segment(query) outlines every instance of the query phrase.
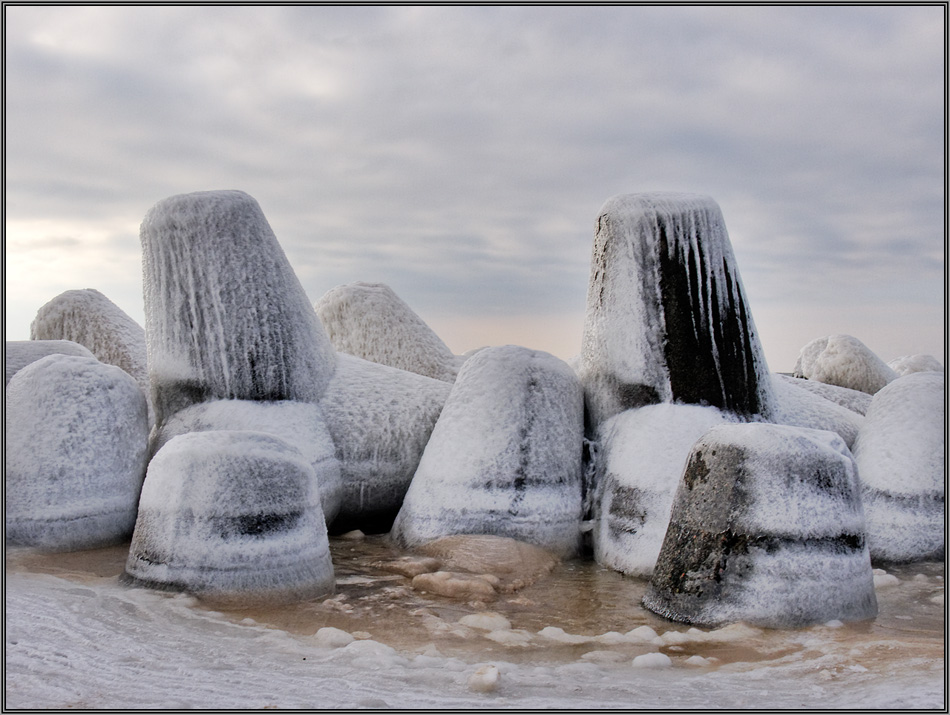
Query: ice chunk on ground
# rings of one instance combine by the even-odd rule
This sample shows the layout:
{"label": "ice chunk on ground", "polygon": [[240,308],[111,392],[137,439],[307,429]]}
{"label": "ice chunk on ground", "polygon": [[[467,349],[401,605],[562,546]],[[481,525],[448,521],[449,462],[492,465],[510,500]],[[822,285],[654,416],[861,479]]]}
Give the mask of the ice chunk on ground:
{"label": "ice chunk on ground", "polygon": [[471,574],[446,571],[419,574],[412,579],[412,588],[452,598],[491,600],[497,597],[497,589],[498,579],[488,574]]}
{"label": "ice chunk on ground", "polygon": [[121,369],[89,357],[51,354],[24,367],[12,377],[6,389],[5,432],[5,505],[7,543],[35,546],[53,550],[89,549],[123,541],[131,534],[147,460],[148,425],[146,399],[132,377]]}
{"label": "ice chunk on ground", "polygon": [[843,387],[778,373],[774,373],[772,378],[780,380],[787,384],[801,388],[818,395],[839,405],[862,415],[866,414],[872,396],[865,392]]}
{"label": "ice chunk on ground", "polygon": [[771,419],[776,423],[791,426],[832,431],[838,434],[849,448],[853,445],[865,418],[857,412],[842,406],[811,391],[800,389],[778,375],[773,375],[774,410]]}
{"label": "ice chunk on ground", "polygon": [[133,377],[148,399],[150,427],[154,422],[147,362],[147,355],[145,331],[139,324],[102,293],[95,289],[68,290],[51,300],[39,309],[31,325],[31,340],[69,340],[80,344],[89,349],[98,360],[121,368]]}
{"label": "ice chunk on ground", "polygon": [[495,690],[499,687],[500,677],[500,672],[497,666],[490,664],[486,664],[478,667],[468,680],[468,689],[475,692],[491,692]]}
{"label": "ice chunk on ground", "polygon": [[837,619],[848,621],[874,617],[877,608],[857,475],[853,458],[841,438],[831,432],[767,424],[742,424],[713,427],[694,447],[676,495],[669,528],[643,604],[651,610],[674,620],[708,626],[741,621],[763,627],[795,627]]}
{"label": "ice chunk on ground", "polygon": [[340,463],[343,488],[343,499],[340,512],[332,525],[334,532],[358,528],[366,532],[388,532],[401,505],[433,429],[452,388],[451,384],[340,353],[337,370],[321,402],[328,428],[336,446],[336,456]]}
{"label": "ice chunk on ground", "polygon": [[943,365],[934,357],[928,354],[917,354],[913,355],[901,356],[889,362],[887,366],[892,369],[900,376],[916,372],[939,371],[944,371]]}
{"label": "ice chunk on ground", "polygon": [[211,431],[186,433],[170,440],[152,459],[147,472],[124,577],[128,583],[167,590],[182,590],[227,604],[278,603],[318,597],[333,592],[334,580],[327,533],[313,469],[298,449],[275,436],[253,431]]}
{"label": "ice chunk on ground", "polygon": [[672,666],[672,660],[665,654],[658,652],[653,652],[636,656],[632,662],[632,666],[636,668],[647,668],[651,669],[662,668],[668,668]]}
{"label": "ice chunk on ground", "polygon": [[721,211],[710,197],[689,194],[649,193],[614,196],[601,208],[594,239],[580,370],[592,423],[596,425],[623,410],[659,402],[706,404],[743,415],[768,415],[771,385],[765,360],[743,289]]}
{"label": "ice chunk on ground", "polygon": [[322,396],[335,369],[336,353],[256,200],[241,191],[209,191],[174,196],[159,202],[147,213],[141,227],[149,366],[157,423],[188,405],[217,398],[273,401],[288,400],[315,402]]}
{"label": "ice chunk on ground", "polygon": [[469,627],[488,631],[507,630],[511,629],[511,623],[507,618],[500,614],[495,612],[482,612],[466,615],[459,619],[459,623]]}
{"label": "ice chunk on ground", "polygon": [[313,636],[314,642],[323,647],[332,648],[338,648],[347,646],[356,640],[353,635],[341,629],[333,627],[321,627]]}
{"label": "ice chunk on ground", "polygon": [[630,575],[647,576],[651,574],[667,529],[674,496],[694,443],[711,427],[736,419],[716,408],[692,405],[662,404],[628,410],[602,423],[598,431],[599,450],[597,458],[595,525],[593,531],[594,558],[601,564]]}
{"label": "ice chunk on ground", "polygon": [[885,385],[897,377],[897,373],[892,369],[858,339],[852,336],[839,334],[815,339],[802,348],[793,371],[794,376],[866,392],[873,395]]}
{"label": "ice chunk on ground", "polygon": [[70,340],[30,340],[26,341],[5,341],[5,386],[15,373],[28,365],[48,355],[57,354],[91,358],[96,357],[84,346]]}
{"label": "ice chunk on ground", "polygon": [[325,422],[322,410],[318,404],[288,401],[270,402],[231,399],[210,401],[190,406],[169,417],[157,433],[153,446],[153,454],[175,436],[191,432],[218,430],[245,430],[263,432],[283,439],[298,449],[312,468],[316,477],[326,522],[331,523],[340,510],[343,491],[340,464],[335,455],[335,446]]}
{"label": "ice chunk on ground", "polygon": [[335,287],[326,293],[314,307],[334,347],[339,351],[371,361],[444,381],[453,382],[464,359],[455,355],[425,322],[386,284],[356,282]]}
{"label": "ice chunk on ground", "polygon": [[544,547],[562,555],[573,555],[579,549],[582,503],[583,397],[579,382],[567,364],[549,354],[516,346],[486,348],[469,358],[461,370],[423,454],[391,533],[396,544],[412,547],[450,534],[487,534],[510,537]]}
{"label": "ice chunk on ground", "polygon": [[853,448],[860,475],[872,559],[883,561],[905,561],[942,558],[945,546],[945,402],[943,372],[916,372],[899,377],[875,394]]}

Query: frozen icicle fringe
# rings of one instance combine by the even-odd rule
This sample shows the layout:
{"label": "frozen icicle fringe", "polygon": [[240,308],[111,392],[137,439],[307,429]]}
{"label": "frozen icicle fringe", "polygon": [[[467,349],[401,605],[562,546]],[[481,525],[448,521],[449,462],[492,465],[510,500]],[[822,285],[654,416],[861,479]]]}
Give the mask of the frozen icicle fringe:
{"label": "frozen icicle fringe", "polygon": [[168,415],[191,404],[212,399],[278,400],[319,401],[335,369],[336,355],[306,295],[255,199],[240,191],[211,191],[174,196],[157,203],[146,215],[141,228],[145,289],[145,306],[149,369],[158,426]]}

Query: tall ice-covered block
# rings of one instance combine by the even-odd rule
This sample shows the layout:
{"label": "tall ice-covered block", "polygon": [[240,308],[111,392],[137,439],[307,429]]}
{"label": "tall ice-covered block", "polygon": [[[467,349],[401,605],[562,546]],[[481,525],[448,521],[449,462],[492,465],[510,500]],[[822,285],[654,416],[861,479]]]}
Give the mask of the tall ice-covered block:
{"label": "tall ice-covered block", "polygon": [[141,228],[143,256],[147,348],[153,398],[159,427],[167,416],[192,404],[212,399],[319,401],[336,367],[336,354],[307,297],[256,200],[241,191],[212,191],[178,195],[162,200],[147,213]]}
{"label": "tall ice-covered block", "polygon": [[771,384],[766,363],[750,313],[721,211],[711,197],[674,193],[647,193],[615,196],[606,202],[598,217],[592,259],[579,373],[584,386],[592,427],[626,409],[664,402],[710,405],[741,416],[769,417]]}

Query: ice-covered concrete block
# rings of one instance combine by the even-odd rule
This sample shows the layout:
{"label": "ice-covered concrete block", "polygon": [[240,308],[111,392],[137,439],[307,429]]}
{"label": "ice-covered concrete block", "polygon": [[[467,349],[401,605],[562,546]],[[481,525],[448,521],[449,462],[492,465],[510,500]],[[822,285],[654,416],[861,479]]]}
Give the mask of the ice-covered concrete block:
{"label": "ice-covered concrete block", "polygon": [[598,563],[627,574],[647,577],[652,573],[668,526],[674,496],[694,443],[714,426],[736,419],[716,408],[692,405],[660,404],[626,411],[607,420],[599,428],[596,467],[595,517],[592,535],[594,558]]}
{"label": "ice-covered concrete block", "polygon": [[335,369],[336,353],[256,200],[241,191],[209,191],[174,196],[161,201],[148,211],[141,227],[149,369],[157,422],[191,404],[216,399],[319,401]]}
{"label": "ice-covered concrete block", "polygon": [[172,438],[152,459],[142,490],[138,515],[123,578],[124,583],[166,590],[181,590],[225,604],[277,603],[314,598],[333,592],[335,583],[326,528],[315,476],[309,463],[299,450],[278,437],[254,431],[195,431]]}
{"label": "ice-covered concrete block", "polygon": [[464,358],[455,355],[435,333],[389,286],[379,283],[356,282],[332,288],[315,304],[314,308],[335,348],[339,351],[374,362],[453,383]]}
{"label": "ice-covered concrete block", "polygon": [[365,360],[340,352],[337,370],[319,404],[336,447],[336,456],[340,463],[343,495],[340,511],[331,527],[335,534],[358,528],[370,534],[388,531],[401,505],[433,429],[452,388],[449,383]]}
{"label": "ice-covered concrete block", "polygon": [[397,544],[411,547],[453,534],[484,534],[507,537],[538,545],[563,556],[575,553],[579,547],[582,510],[583,394],[576,376],[566,363],[548,354],[513,345],[483,349],[466,360],[431,435],[390,535]]}
{"label": "ice-covered concrete block", "polygon": [[789,385],[795,386],[815,394],[861,415],[866,414],[871,401],[872,396],[866,392],[839,386],[778,373],[774,373],[773,378]]}
{"label": "ice-covered concrete block", "polygon": [[840,436],[828,431],[759,423],[716,426],[695,444],[675,497],[670,525],[643,602],[648,609],[676,621],[708,626],[740,621],[759,626],[785,628],[837,620],[860,620],[875,617],[877,608],[856,464]]}
{"label": "ice-covered concrete block", "polygon": [[858,339],[852,336],[838,334],[815,339],[802,348],[793,371],[793,376],[862,391],[872,395],[897,377],[897,373]]}
{"label": "ice-covered concrete block", "polygon": [[148,426],[146,399],[132,377],[118,367],[99,362],[96,358],[51,354],[27,365],[12,377],[6,389],[5,436],[5,485],[6,535],[8,543],[34,546],[52,550],[81,550],[120,542],[131,535],[147,460]]}
{"label": "ice-covered concrete block", "polygon": [[79,289],[67,291],[55,297],[39,309],[31,325],[31,340],[69,340],[80,344],[89,349],[98,360],[121,368],[131,375],[149,400],[149,416],[150,424],[154,423],[147,364],[147,355],[145,331],[138,323],[102,293],[94,289]]}
{"label": "ice-covered concrete block", "polygon": [[601,208],[594,239],[580,370],[593,426],[626,409],[663,402],[711,405],[743,416],[768,415],[771,385],[767,365],[746,300],[721,211],[710,197],[690,194],[652,193],[614,196]]}
{"label": "ice-covered concrete block", "polygon": [[85,346],[70,340],[30,340],[26,341],[5,341],[5,386],[15,373],[28,365],[48,355],[58,354],[92,358],[96,358]]}
{"label": "ice-covered concrete block", "polygon": [[340,464],[335,455],[335,445],[326,425],[322,410],[318,404],[288,401],[272,402],[241,400],[213,400],[188,407],[169,417],[157,434],[153,446],[153,453],[174,437],[191,432],[218,430],[231,431],[258,431],[281,438],[300,450],[316,476],[326,523],[330,524],[339,512],[343,494]]}
{"label": "ice-covered concrete block", "polygon": [[[841,437],[850,449],[865,419],[860,413],[836,403],[810,390],[803,389],[777,375],[773,375],[773,399],[772,422],[790,426],[833,431]],[[798,380],[803,383],[808,380]]]}
{"label": "ice-covered concrete block", "polygon": [[876,561],[908,561],[943,558],[945,546],[945,379],[943,371],[913,372],[894,380],[875,394],[853,448],[861,483],[871,556]]}
{"label": "ice-covered concrete block", "polygon": [[900,356],[886,364],[892,369],[900,376],[916,372],[943,371],[944,367],[936,358],[928,354],[915,354],[914,355]]}

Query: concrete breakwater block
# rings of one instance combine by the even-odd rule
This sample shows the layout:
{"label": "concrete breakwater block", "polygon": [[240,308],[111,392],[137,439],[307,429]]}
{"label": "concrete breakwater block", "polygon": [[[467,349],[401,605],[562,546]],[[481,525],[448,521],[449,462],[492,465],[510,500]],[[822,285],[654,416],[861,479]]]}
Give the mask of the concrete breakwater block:
{"label": "concrete breakwater block", "polygon": [[781,628],[796,627],[837,619],[844,621],[874,618],[877,608],[855,461],[839,436],[827,431],[766,424],[739,424],[714,427],[695,444],[676,494],[669,527],[643,603],[649,610],[673,620],[709,627],[740,620],[757,626]]}
{"label": "concrete breakwater block", "polygon": [[123,370],[90,357],[50,354],[24,367],[12,377],[6,389],[5,434],[5,518],[7,542],[53,550],[75,550],[95,548],[121,542],[131,535],[147,462],[148,426],[146,399],[133,378]]}
{"label": "concrete breakwater block", "polygon": [[210,431],[189,433],[172,438],[151,460],[144,485],[128,559],[122,580],[128,584],[168,590],[180,590],[225,604],[254,602],[279,603],[319,597],[333,592],[335,582],[325,522],[313,469],[297,448],[272,435],[249,431]]}

